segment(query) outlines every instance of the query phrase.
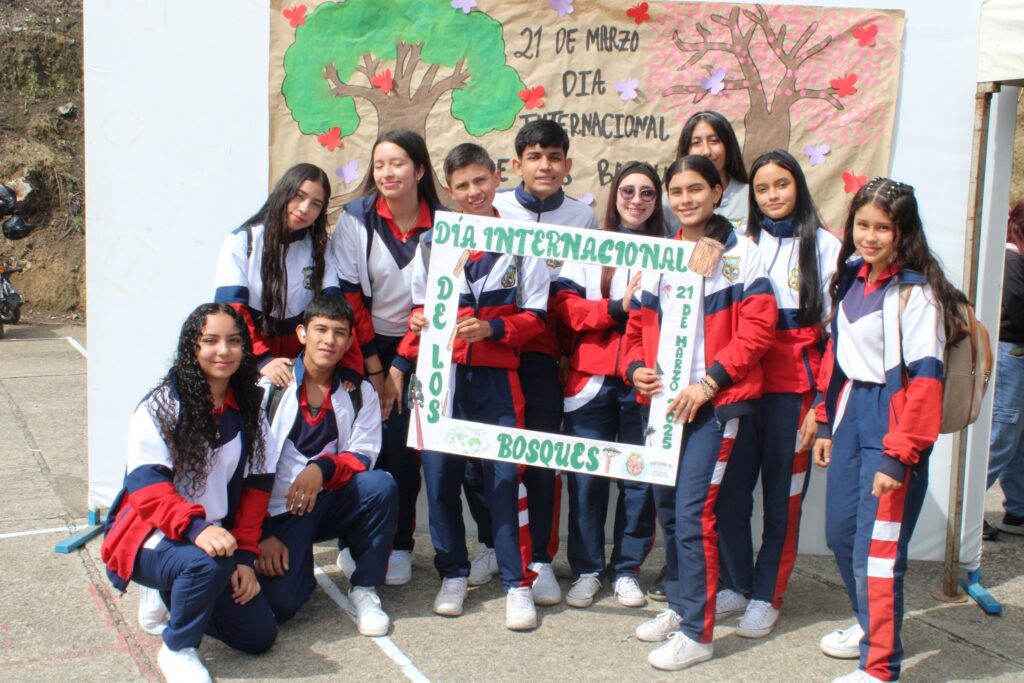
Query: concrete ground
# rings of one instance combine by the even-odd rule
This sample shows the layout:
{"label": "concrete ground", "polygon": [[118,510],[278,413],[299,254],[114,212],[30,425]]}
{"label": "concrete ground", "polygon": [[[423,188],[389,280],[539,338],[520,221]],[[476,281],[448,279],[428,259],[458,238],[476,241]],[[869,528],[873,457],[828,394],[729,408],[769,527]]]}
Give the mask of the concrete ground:
{"label": "concrete ground", "polygon": [[[394,624],[389,638],[361,638],[342,609],[347,582],[333,564],[336,553],[328,546],[317,547],[321,587],[298,617],[281,629],[277,645],[264,657],[245,656],[207,638],[200,651],[217,680],[362,681],[658,681],[684,677],[696,681],[823,681],[852,670],[852,663],[823,657],[816,644],[822,633],[850,623],[847,601],[831,558],[800,556],[777,630],[765,641],[745,640],[734,635],[735,617],[716,627],[715,659],[677,676],[653,671],[644,659],[652,646],[633,637],[635,625],[658,612],[657,604],[643,609],[621,608],[606,590],[590,609],[540,608],[540,628],[528,633],[512,633],[503,628],[504,601],[497,582],[471,590],[464,617],[449,620],[430,613],[438,581],[432,567],[430,542],[425,530],[417,538],[414,581],[403,587],[382,587],[380,594]],[[161,639],[143,634],[135,621],[136,590],[120,596],[105,581],[96,540],[73,554],[59,555],[52,548],[86,517],[86,362],[65,336],[85,345],[85,328],[27,324],[10,327],[0,345],[0,522],[0,681],[117,681],[160,680],[155,658]],[[984,547],[984,583],[1005,608],[1002,617],[987,617],[973,602],[949,606],[931,598],[942,576],[939,563],[913,562],[906,581],[905,681],[1024,680],[1024,537],[1002,536]],[[641,580],[646,587],[664,557],[659,547],[648,562]],[[988,519],[995,520],[1002,512],[997,488],[987,498]],[[570,584],[563,549],[555,563],[564,591]]]}

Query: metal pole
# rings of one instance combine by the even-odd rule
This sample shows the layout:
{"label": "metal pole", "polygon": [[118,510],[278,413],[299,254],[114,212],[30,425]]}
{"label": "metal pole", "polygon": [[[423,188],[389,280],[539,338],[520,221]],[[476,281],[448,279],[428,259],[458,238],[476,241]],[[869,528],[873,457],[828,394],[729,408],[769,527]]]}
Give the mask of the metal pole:
{"label": "metal pole", "polygon": [[[977,87],[967,221],[965,236],[965,244],[963,290],[969,300],[974,303],[976,296],[979,256],[978,246],[981,236],[983,200],[985,184],[988,134],[992,94],[999,91],[999,83],[979,83]],[[942,589],[941,599],[959,601],[967,600],[958,590],[958,583],[964,485],[967,456],[967,429],[957,433],[951,468],[951,478],[948,502],[947,528]]]}

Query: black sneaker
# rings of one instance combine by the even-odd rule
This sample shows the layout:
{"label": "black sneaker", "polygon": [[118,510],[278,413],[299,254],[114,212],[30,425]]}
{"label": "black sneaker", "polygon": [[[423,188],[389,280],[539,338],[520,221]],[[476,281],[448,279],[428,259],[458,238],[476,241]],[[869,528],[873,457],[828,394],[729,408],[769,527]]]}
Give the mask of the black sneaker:
{"label": "black sneaker", "polygon": [[1006,512],[1003,517],[1002,521],[997,525],[1000,530],[1010,534],[1019,535],[1024,535],[1024,516],[1019,516]]}
{"label": "black sneaker", "polygon": [[986,521],[983,521],[982,539],[985,541],[994,541],[998,539],[999,530]]}
{"label": "black sneaker", "polygon": [[663,565],[655,582],[647,591],[647,597],[652,600],[660,602],[667,602],[667,596],[665,590],[665,580],[666,569]]}

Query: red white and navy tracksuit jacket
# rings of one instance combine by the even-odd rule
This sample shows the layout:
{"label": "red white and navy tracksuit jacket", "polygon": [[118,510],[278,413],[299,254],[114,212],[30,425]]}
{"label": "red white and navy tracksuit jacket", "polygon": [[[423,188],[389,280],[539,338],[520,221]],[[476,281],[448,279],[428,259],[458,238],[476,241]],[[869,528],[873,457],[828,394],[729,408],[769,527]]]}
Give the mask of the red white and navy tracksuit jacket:
{"label": "red white and navy tracksuit jacket", "polygon": [[176,488],[170,451],[154,419],[155,402],[152,394],[142,401],[131,418],[127,441],[127,463],[124,487],[115,499],[107,516],[101,556],[112,584],[123,592],[131,578],[138,551],[152,534],[159,534],[172,541],[191,542],[208,526],[215,525],[228,529],[237,541],[238,548],[233,557],[240,563],[252,566],[257,557],[262,523],[266,514],[277,462],[276,452],[269,438],[269,427],[264,420],[265,461],[259,470],[252,469],[248,453],[243,453],[242,433],[244,422],[230,389],[219,422],[219,439],[209,456],[211,463],[205,487],[192,497],[183,496]]}
{"label": "red white and navy tracksuit jacket", "polygon": [[429,206],[425,200],[420,201],[420,212],[415,229],[403,234],[393,219],[384,197],[375,192],[346,205],[332,236],[329,248],[337,264],[342,292],[352,306],[356,316],[355,332],[365,358],[376,354],[375,338],[378,334],[390,337],[402,337],[408,329],[407,322],[412,303],[413,264],[419,242],[425,232],[432,228],[434,213],[442,206]]}
{"label": "red white and navy tracksuit jacket", "polygon": [[[883,384],[889,397],[889,430],[883,441],[884,458],[878,470],[902,482],[908,467],[916,465],[937,439],[942,419],[944,333],[941,312],[922,275],[914,271],[892,268],[869,288],[865,281],[870,267],[859,258],[844,265],[843,278],[834,304],[837,308],[819,378],[824,400],[817,405],[818,436],[829,438],[842,418],[851,379]],[[871,348],[880,340],[858,338],[859,321],[870,322],[869,315],[880,310],[882,318],[882,341],[902,338],[902,344],[883,344],[881,356]],[[911,285],[901,323],[899,319],[899,296],[902,285]],[[848,294],[852,300],[863,299],[856,307],[842,305]],[[858,353],[845,353],[847,345],[856,349]],[[883,290],[872,298],[871,291]]]}
{"label": "red white and navy tracksuit jacket", "polygon": [[[704,278],[703,325],[697,333],[703,335],[704,367],[720,388],[711,400],[718,418],[723,423],[734,417],[755,413],[755,401],[762,395],[763,375],[760,360],[774,339],[778,310],[761,255],[753,242],[731,231],[725,242],[725,250],[714,275]],[[640,367],[656,367],[662,305],[672,290],[672,274],[657,273],[644,276],[639,309],[631,312],[627,327],[625,381],[631,385],[633,372]],[[644,397],[638,397],[638,402],[650,402]]]}
{"label": "red white and navy tracksuit jacket", "polygon": [[[494,206],[503,217],[516,220],[544,223],[561,226],[596,229],[599,224],[592,208],[565,194],[562,190],[543,200],[539,200],[527,191],[522,183],[515,188],[497,193],[494,200]],[[545,329],[533,339],[523,345],[522,353],[543,353],[557,359],[561,356],[559,337],[556,324],[557,318],[553,315],[547,319]],[[553,286],[559,275],[563,261],[549,259],[543,261],[549,278],[549,286]],[[549,295],[553,295],[553,291],[549,291]]]}
{"label": "red white and navy tracksuit jacket", "polygon": [[[301,356],[296,360],[292,382],[284,388],[270,428],[278,454],[275,482],[269,504],[269,515],[275,516],[286,512],[286,494],[297,476],[311,463],[320,468],[323,475],[323,491],[343,488],[357,473],[373,469],[381,447],[381,419],[378,396],[370,383],[363,380],[355,390],[360,392],[363,401],[357,414],[350,394],[344,387],[345,374],[340,368],[335,371],[330,392],[310,426],[304,419],[296,419],[301,411],[308,413],[308,401],[304,386],[305,367]],[[272,382],[264,377],[260,384],[264,387],[265,405],[269,398]],[[339,450],[338,444],[344,444],[344,450]]]}
{"label": "red white and navy tracksuit jacket", "polygon": [[[304,311],[317,292],[313,292],[313,239],[309,229],[293,232],[289,238],[284,259],[285,311],[262,312],[262,277],[261,272],[264,249],[264,225],[253,225],[247,230],[245,226],[235,229],[222,244],[215,272],[215,302],[230,305],[240,312],[249,330],[254,352],[261,366],[276,357],[293,358],[303,349],[295,335],[295,327],[301,323]],[[331,254],[325,254],[325,270],[322,281],[323,293],[340,294],[337,269]],[[345,365],[362,372],[362,359],[357,352],[354,358],[346,357]],[[260,322],[268,315],[274,333],[268,336],[262,332]]]}
{"label": "red white and navy tracksuit jacket", "polygon": [[[454,364],[511,369],[516,369],[519,364],[520,349],[544,330],[547,317],[548,281],[545,264],[538,259],[481,251],[471,252],[464,268],[465,277],[461,279],[458,318],[471,316],[489,322],[492,331],[490,338],[471,343],[456,337],[452,351],[452,360]],[[433,235],[431,230],[425,236],[412,268],[412,313],[423,311],[427,287],[427,256]],[[400,345],[394,366],[406,373],[411,372],[418,357],[420,336],[408,330]]]}

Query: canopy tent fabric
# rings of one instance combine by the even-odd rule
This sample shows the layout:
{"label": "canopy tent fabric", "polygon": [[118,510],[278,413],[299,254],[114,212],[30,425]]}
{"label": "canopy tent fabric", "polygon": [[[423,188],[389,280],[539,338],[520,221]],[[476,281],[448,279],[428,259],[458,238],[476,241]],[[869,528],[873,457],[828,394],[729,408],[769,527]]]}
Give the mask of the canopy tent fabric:
{"label": "canopy tent fabric", "polygon": [[981,10],[979,40],[979,63],[977,81],[981,83],[991,82],[1024,81],[1024,0],[984,0]]}

